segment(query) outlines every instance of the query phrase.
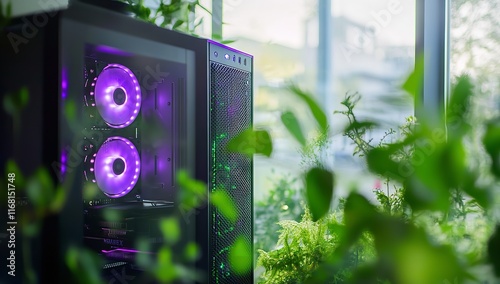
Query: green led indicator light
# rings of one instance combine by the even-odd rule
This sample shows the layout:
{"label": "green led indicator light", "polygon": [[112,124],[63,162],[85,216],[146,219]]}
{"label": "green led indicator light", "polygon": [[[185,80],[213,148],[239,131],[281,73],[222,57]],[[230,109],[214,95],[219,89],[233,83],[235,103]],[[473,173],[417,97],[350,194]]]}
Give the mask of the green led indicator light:
{"label": "green led indicator light", "polygon": [[228,135],[227,133],[223,133],[218,135],[217,134],[216,139],[224,139],[229,136]]}
{"label": "green led indicator light", "polygon": [[217,253],[219,254],[223,254],[229,251],[229,247],[226,247],[222,249]]}

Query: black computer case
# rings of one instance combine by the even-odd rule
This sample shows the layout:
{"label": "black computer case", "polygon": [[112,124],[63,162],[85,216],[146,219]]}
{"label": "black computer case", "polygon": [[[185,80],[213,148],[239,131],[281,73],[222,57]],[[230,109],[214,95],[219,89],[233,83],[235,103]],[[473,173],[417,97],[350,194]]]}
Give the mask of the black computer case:
{"label": "black computer case", "polygon": [[[0,42],[0,58],[1,66],[0,89],[3,99],[25,87],[29,94],[28,103],[18,115],[12,115],[2,110],[1,122],[4,135],[0,165],[5,166],[9,160],[15,161],[27,181],[16,188],[16,208],[19,218],[39,218],[41,225],[33,238],[26,238],[29,234],[21,229],[22,219],[2,222],[16,221],[16,277],[4,273],[0,278],[11,283],[26,283],[29,271],[33,271],[37,283],[68,283],[79,279],[67,266],[67,252],[73,248],[84,248],[100,256],[102,277],[106,282],[152,283],[155,279],[136,264],[137,255],[155,256],[161,246],[170,245],[174,260],[181,262],[185,244],[196,243],[200,249],[198,261],[184,264],[199,273],[197,278],[178,279],[179,282],[226,283],[253,283],[253,270],[241,275],[232,270],[228,257],[231,246],[237,238],[244,238],[250,257],[253,240],[253,166],[250,158],[225,150],[225,145],[231,138],[252,125],[252,56],[212,41],[162,29],[113,11],[73,1],[67,10],[46,12],[14,19],[4,30]],[[222,189],[233,200],[238,213],[237,222],[228,221],[210,202],[210,194],[197,209],[185,210],[179,206],[178,197],[183,191],[175,179],[181,170],[206,184],[207,193]],[[33,176],[43,176],[40,172],[48,173],[55,188],[64,190],[66,197],[62,208],[32,214],[37,205],[30,201]],[[166,243],[158,224],[162,218],[176,219],[181,231],[181,239],[174,244]],[[0,235],[2,256],[9,253],[7,227]],[[8,197],[0,198],[3,212],[8,212]],[[139,239],[147,243],[147,252],[136,246]],[[10,262],[3,257],[0,263],[4,269]],[[29,245],[30,255],[24,252]]]}

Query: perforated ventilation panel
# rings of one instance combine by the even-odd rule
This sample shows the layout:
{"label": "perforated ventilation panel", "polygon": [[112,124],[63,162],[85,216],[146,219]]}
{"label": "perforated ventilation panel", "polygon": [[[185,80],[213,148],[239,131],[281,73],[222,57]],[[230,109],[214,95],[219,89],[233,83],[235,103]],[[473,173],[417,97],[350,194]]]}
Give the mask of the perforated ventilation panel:
{"label": "perforated ventilation panel", "polygon": [[252,125],[252,98],[251,73],[211,61],[210,141],[211,145],[210,164],[211,173],[210,180],[210,191],[225,190],[233,200],[238,212],[238,219],[235,225],[228,220],[214,207],[210,207],[211,229],[210,239],[211,261],[211,283],[231,284],[238,283],[253,283],[252,271],[244,275],[237,275],[231,268],[228,258],[230,247],[239,236],[243,237],[249,245],[247,255],[252,255],[253,232],[252,207],[252,200],[253,196],[252,189],[252,160],[240,154],[225,152],[225,146],[229,140]]}

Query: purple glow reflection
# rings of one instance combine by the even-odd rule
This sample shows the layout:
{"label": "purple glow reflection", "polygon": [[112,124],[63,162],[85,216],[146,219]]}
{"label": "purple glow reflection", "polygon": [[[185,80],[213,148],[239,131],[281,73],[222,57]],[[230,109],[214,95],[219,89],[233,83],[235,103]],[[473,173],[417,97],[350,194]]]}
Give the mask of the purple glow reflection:
{"label": "purple glow reflection", "polygon": [[67,78],[67,69],[64,67],[63,66],[61,73],[61,97],[64,101],[67,97],[68,80]]}
{"label": "purple glow reflection", "polygon": [[[103,192],[103,193],[112,198],[122,197],[131,191],[137,182],[140,174],[140,159],[139,154],[135,146],[127,139],[120,137],[109,137],[102,145],[96,154],[94,166],[95,179],[98,186]],[[115,171],[114,166],[116,161],[123,162],[123,167],[118,173]]]}
{"label": "purple glow reflection", "polygon": [[107,254],[119,252],[136,253],[143,253],[152,254],[149,252],[144,252],[137,250],[132,249],[128,249],[118,248],[119,249],[107,250],[101,250],[102,253]]}
{"label": "purple glow reflection", "polygon": [[[122,128],[131,124],[136,118],[141,106],[141,92],[139,84],[135,76],[130,69],[122,65],[116,64],[109,64],[102,71],[97,78],[95,85],[95,99],[97,108],[100,114],[107,124],[115,128]],[[115,96],[118,91],[124,98],[124,102],[117,102]]]}
{"label": "purple glow reflection", "polygon": [[134,55],[133,54],[113,47],[102,45],[98,45],[100,46],[96,46],[95,49],[97,52],[111,54],[122,56],[130,57]]}
{"label": "purple glow reflection", "polygon": [[60,160],[61,164],[60,172],[61,170],[61,176],[65,176],[67,170],[67,166],[68,152],[66,149],[63,149],[61,152]]}

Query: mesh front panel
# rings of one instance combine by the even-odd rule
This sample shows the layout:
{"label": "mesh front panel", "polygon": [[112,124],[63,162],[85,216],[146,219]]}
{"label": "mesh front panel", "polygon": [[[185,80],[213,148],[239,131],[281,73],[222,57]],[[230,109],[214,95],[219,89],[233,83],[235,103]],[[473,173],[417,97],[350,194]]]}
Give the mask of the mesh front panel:
{"label": "mesh front panel", "polygon": [[225,146],[230,139],[251,126],[252,120],[252,98],[251,73],[211,61],[210,134],[210,143],[211,147],[210,164],[211,173],[210,180],[210,191],[225,190],[233,200],[238,212],[238,219],[235,225],[223,216],[212,205],[210,219],[211,283],[252,283],[252,272],[242,275],[235,274],[231,268],[228,259],[230,247],[239,236],[243,237],[249,244],[247,255],[252,255],[251,247],[253,235],[252,206],[252,160],[240,154],[229,153],[225,150]]}

